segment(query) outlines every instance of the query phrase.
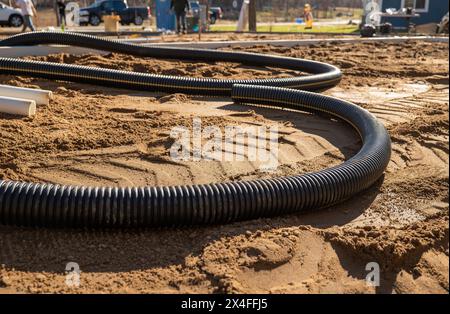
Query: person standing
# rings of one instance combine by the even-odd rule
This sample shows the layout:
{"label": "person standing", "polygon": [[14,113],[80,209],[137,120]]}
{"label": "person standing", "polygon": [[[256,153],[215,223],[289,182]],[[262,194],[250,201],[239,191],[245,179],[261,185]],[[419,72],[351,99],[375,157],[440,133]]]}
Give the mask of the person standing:
{"label": "person standing", "polygon": [[66,26],[66,12],[65,14],[66,5],[64,2],[64,0],[57,0],[57,5],[58,9],[59,19],[60,24]]}
{"label": "person standing", "polygon": [[309,4],[305,4],[304,9],[304,15],[305,25],[306,23],[305,29],[312,29],[313,23],[313,18],[312,9],[310,5]]}
{"label": "person standing", "polygon": [[23,18],[24,22],[22,32],[24,32],[28,28],[32,31],[34,32],[36,30],[34,25],[33,22],[33,17],[38,15],[37,14],[34,4],[31,0],[16,0],[16,6],[20,8]]}
{"label": "person standing", "polygon": [[171,7],[170,5],[171,10],[174,10],[176,17],[177,31],[180,35],[181,32],[186,33],[187,33],[186,20],[186,12],[190,10],[190,5],[188,0],[171,0]]}

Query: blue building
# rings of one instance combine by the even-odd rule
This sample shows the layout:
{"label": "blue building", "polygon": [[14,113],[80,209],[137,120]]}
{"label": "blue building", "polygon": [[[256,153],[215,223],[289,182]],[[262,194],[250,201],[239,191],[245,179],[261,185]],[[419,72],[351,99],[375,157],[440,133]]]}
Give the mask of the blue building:
{"label": "blue building", "polygon": [[[419,13],[421,17],[413,18],[409,21],[417,25],[421,25],[431,23],[436,23],[440,22],[442,17],[449,11],[449,4],[448,0],[381,0],[381,4],[382,12],[386,12],[386,9],[393,8],[398,10],[409,7],[413,8],[418,15]],[[408,24],[407,20],[403,18],[383,18],[382,21],[392,23],[393,27],[398,28],[406,28]]]}

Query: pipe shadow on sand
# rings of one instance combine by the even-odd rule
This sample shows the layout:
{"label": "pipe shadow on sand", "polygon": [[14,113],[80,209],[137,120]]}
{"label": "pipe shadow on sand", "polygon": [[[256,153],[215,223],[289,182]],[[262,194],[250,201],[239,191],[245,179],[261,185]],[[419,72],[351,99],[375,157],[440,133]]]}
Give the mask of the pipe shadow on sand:
{"label": "pipe shadow on sand", "polygon": [[68,262],[77,262],[83,271],[90,272],[121,272],[154,268],[160,268],[176,265],[184,265],[186,257],[201,255],[205,247],[218,240],[228,237],[234,237],[251,232],[281,228],[307,226],[321,229],[336,225],[343,225],[357,218],[371,205],[379,191],[379,187],[383,181],[379,180],[377,184],[359,195],[343,203],[329,208],[303,214],[294,214],[270,218],[265,218],[223,225],[192,227],[169,229],[114,230],[86,230],[42,229],[6,226],[0,226],[0,263],[9,269],[33,272],[44,272],[63,273],[65,266]]}

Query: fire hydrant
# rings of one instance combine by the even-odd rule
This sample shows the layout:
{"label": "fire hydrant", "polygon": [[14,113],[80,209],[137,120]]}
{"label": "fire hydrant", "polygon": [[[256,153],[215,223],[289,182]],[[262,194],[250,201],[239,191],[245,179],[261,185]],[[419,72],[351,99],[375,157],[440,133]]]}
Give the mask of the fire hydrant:
{"label": "fire hydrant", "polygon": [[104,16],[103,18],[105,25],[105,32],[118,32],[119,30],[119,28],[120,16],[116,15],[113,12],[113,14],[108,16]]}

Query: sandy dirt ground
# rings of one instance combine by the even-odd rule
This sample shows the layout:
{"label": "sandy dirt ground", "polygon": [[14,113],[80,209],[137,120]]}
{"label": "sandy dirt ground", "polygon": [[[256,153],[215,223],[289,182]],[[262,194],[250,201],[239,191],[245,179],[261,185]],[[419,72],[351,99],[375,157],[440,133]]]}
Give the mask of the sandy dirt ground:
{"label": "sandy dirt ground", "polygon": [[[325,93],[350,100],[372,112],[386,125],[393,142],[392,159],[384,176],[376,185],[346,202],[321,211],[210,227],[155,230],[90,231],[78,230],[49,230],[0,226],[0,293],[45,293],[60,292],[83,293],[256,293],[449,293],[448,212],[448,96],[448,44],[438,43],[408,42],[394,45],[385,43],[332,45],[286,48],[270,46],[256,46],[245,50],[315,59],[340,66],[345,76],[340,85]],[[226,99],[195,97],[179,94],[163,95],[20,77],[0,76],[0,83],[50,89],[55,93],[49,106],[39,107],[35,118],[19,118],[0,114],[0,178],[69,184],[111,185],[115,186],[200,183],[250,179],[308,172],[340,163],[354,154],[361,144],[355,132],[344,123],[319,116],[237,105]],[[257,164],[246,161],[232,162],[202,161],[173,162],[169,155],[171,128],[176,125],[190,127],[194,117],[201,117],[203,126],[248,125],[275,125],[279,126],[280,166],[274,174],[261,172]],[[103,55],[55,55],[36,59],[163,74],[221,78],[285,77],[297,74],[293,71],[220,63],[196,63],[143,59],[113,54]],[[78,262],[82,271],[80,288],[68,287],[65,283],[65,267],[68,262]],[[366,285],[366,265],[371,262],[379,263],[381,273],[380,287]]]}
{"label": "sandy dirt ground", "polygon": [[[177,42],[185,42],[234,41],[246,41],[269,40],[279,40],[281,35],[284,40],[316,39],[333,37],[334,38],[358,38],[358,34],[353,34],[332,35],[328,34],[288,33],[284,34],[276,33],[246,33],[238,34],[234,32],[208,32],[210,33],[194,34],[184,34],[180,35],[174,34],[167,34],[147,36],[145,38],[148,43]],[[115,36],[108,36],[112,39],[131,39],[129,40],[138,39],[142,41],[143,37],[139,34],[143,30],[139,30],[133,35],[134,29],[125,29],[122,31],[129,31],[131,34]],[[0,28],[0,38],[3,39],[16,34],[20,33],[20,29],[5,28],[3,29]],[[67,30],[67,31],[86,32],[95,31],[100,32],[104,31],[104,27],[95,27],[97,28],[88,29],[80,28]]]}

